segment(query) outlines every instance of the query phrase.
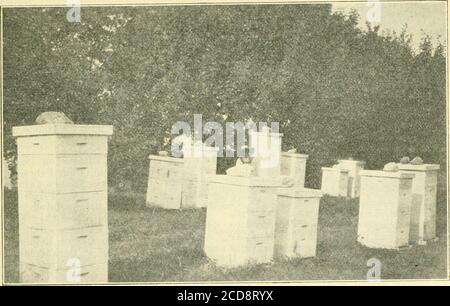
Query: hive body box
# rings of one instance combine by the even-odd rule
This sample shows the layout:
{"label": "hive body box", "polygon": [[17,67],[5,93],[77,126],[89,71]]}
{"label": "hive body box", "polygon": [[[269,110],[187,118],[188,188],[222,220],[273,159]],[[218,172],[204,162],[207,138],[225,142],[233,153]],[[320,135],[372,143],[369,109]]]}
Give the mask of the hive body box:
{"label": "hive body box", "polygon": [[414,165],[408,164],[399,164],[399,169],[406,173],[411,173],[415,174],[412,185],[412,200],[411,213],[410,236],[410,243],[422,243],[428,240],[433,240],[436,236],[436,204],[437,182],[437,174],[439,169],[439,165],[433,164]]}
{"label": "hive body box", "polygon": [[348,179],[349,171],[338,167],[322,167],[322,176],[321,191],[326,194],[333,196],[341,196],[346,197],[348,193]]}
{"label": "hive body box", "polygon": [[401,172],[393,172],[364,170],[360,172],[361,178],[361,185],[360,206],[358,230],[358,241],[365,246],[373,248],[396,249],[409,245],[410,213],[412,198],[412,182],[414,175]]}
{"label": "hive body box", "polygon": [[276,211],[275,236],[274,247],[274,257],[312,257],[316,256],[317,236],[320,199],[322,195],[320,191],[311,189],[285,188],[278,193],[278,199]]}
{"label": "hive body box", "polygon": [[192,208],[207,207],[207,190],[205,177],[216,173],[217,161],[217,148],[209,147],[199,144],[191,145],[189,152],[184,151],[184,159],[179,158],[149,155],[150,162],[149,177],[147,192],[147,206],[155,206],[169,209]]}
{"label": "hive body box", "polygon": [[180,209],[181,207],[182,190],[184,174],[184,164],[183,159],[170,157],[150,155],[149,157],[150,161],[149,178],[147,192],[147,198],[146,200],[147,206],[155,206],[170,209]]}
{"label": "hive body box", "polygon": [[338,162],[340,169],[344,169],[349,171],[348,178],[348,197],[352,198],[356,198],[360,196],[360,177],[359,172],[364,169],[365,163],[366,162],[354,160],[339,160]]}
{"label": "hive body box", "polygon": [[250,263],[267,263],[273,259],[274,245],[275,212],[277,197],[277,190],[281,184],[281,180],[265,179],[254,177],[240,177],[228,175],[218,175],[209,177],[208,192],[209,202],[207,211],[204,249],[207,256],[216,261],[217,265],[230,267],[244,265]]}
{"label": "hive body box", "polygon": [[281,156],[281,175],[292,177],[294,181],[295,186],[299,187],[303,187],[305,183],[305,178],[306,164],[308,155],[303,154],[283,152]]}
{"label": "hive body box", "polygon": [[20,278],[22,282],[45,283],[90,282],[106,282],[108,278],[108,235],[107,212],[107,136],[112,135],[112,126],[56,124],[13,127],[13,136],[17,137],[18,155],[18,187],[20,266]]}
{"label": "hive body box", "polygon": [[250,148],[254,150],[252,163],[254,167],[254,174],[259,177],[266,177],[270,178],[279,177],[281,173],[281,143],[283,134],[279,133],[270,132],[268,130],[259,132],[251,131],[249,133],[249,138]]}
{"label": "hive body box", "polygon": [[208,203],[207,182],[207,176],[216,174],[217,162],[217,154],[218,148],[205,146],[204,144],[198,144],[196,143],[191,146],[190,154],[186,154],[184,150],[184,178],[183,182],[182,205],[183,208],[193,208],[206,207]]}

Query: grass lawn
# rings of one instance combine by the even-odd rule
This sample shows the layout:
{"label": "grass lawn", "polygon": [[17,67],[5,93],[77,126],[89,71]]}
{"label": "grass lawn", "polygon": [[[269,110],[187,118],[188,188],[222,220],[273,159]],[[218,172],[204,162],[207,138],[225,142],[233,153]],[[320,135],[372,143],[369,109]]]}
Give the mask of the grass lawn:
{"label": "grass lawn", "polygon": [[[437,231],[440,240],[424,246],[418,246],[398,251],[376,250],[365,248],[357,243],[358,200],[348,200],[341,198],[325,197],[321,200],[317,257],[306,259],[280,260],[270,264],[262,264],[230,269],[218,268],[204,256],[203,247],[204,228],[206,209],[194,210],[171,211],[145,207],[143,198],[134,198],[117,195],[110,195],[109,202],[109,253],[109,281],[114,282],[141,282],[226,281],[345,280],[365,280],[368,269],[367,261],[372,258],[378,258],[382,264],[382,279],[430,279],[447,278],[447,227],[446,194],[444,188],[438,192]],[[6,282],[18,282],[18,242],[17,197],[14,191],[5,191],[5,272]]]}

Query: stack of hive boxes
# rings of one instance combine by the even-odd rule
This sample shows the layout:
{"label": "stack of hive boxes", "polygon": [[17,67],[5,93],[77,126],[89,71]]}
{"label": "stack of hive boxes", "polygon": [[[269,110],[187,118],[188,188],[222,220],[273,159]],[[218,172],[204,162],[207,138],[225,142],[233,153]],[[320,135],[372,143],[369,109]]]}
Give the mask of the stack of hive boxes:
{"label": "stack of hive boxes", "polygon": [[[275,257],[308,257],[316,255],[318,212],[321,193],[314,190],[304,188],[305,172],[307,155],[292,153],[281,153],[281,134],[264,131],[251,133],[251,148],[255,148],[255,157],[251,164],[238,165],[226,175],[210,176],[208,194],[209,199],[206,222],[205,245],[205,253],[219,265],[224,266],[237,266],[249,263],[268,263]],[[242,173],[247,173],[248,167],[252,168],[251,175],[239,174],[239,169],[243,169]]]}
{"label": "stack of hive boxes", "polygon": [[181,204],[184,168],[183,169],[184,163],[183,159],[163,156],[149,155],[150,163],[149,176],[147,192],[147,201],[146,199],[147,206],[155,206],[170,209],[177,209],[181,208]]}
{"label": "stack of hive boxes", "polygon": [[293,180],[293,187],[280,189],[278,194],[276,214],[274,256],[277,257],[313,257],[316,255],[319,209],[320,199],[322,196],[322,192],[317,190],[304,188],[305,180],[306,163],[308,155],[289,152],[283,152],[281,162],[281,175],[288,176]]}
{"label": "stack of hive boxes", "polygon": [[217,155],[218,149],[213,147],[208,147],[201,143],[194,143],[190,148],[189,154],[184,153],[184,177],[183,182],[182,205],[183,208],[192,208],[207,207],[208,202],[207,185],[206,177],[210,175],[215,175],[217,166]]}
{"label": "stack of hive boxes", "polygon": [[290,152],[281,152],[281,176],[288,176],[292,178],[295,186],[300,187],[304,187],[305,181],[306,163],[309,155]]}
{"label": "stack of hive boxes", "polygon": [[367,170],[360,171],[361,179],[360,210],[359,214],[358,235],[358,241],[362,244],[368,247],[374,248],[397,249],[403,247],[408,246],[409,242],[412,195],[412,183],[414,174],[398,172]]}
{"label": "stack of hive boxes", "polygon": [[398,164],[399,170],[405,173],[410,173],[415,175],[412,184],[412,202],[411,211],[410,238],[410,243],[416,243],[423,244],[427,241],[436,238],[436,204],[437,182],[437,175],[440,168],[438,164],[423,164],[419,165],[407,164]]}
{"label": "stack of hive boxes", "polygon": [[360,191],[360,171],[364,169],[365,163],[366,162],[354,160],[339,160],[337,165],[330,167],[322,167],[322,186],[321,188],[324,193],[334,196],[340,196],[354,198],[359,197]]}
{"label": "stack of hive boxes", "polygon": [[310,189],[284,188],[279,190],[276,211],[276,217],[274,247],[274,257],[313,257],[316,255],[318,227],[319,209],[320,199],[322,195],[321,191]]}
{"label": "stack of hive boxes", "polygon": [[197,143],[187,147],[190,149],[184,151],[184,159],[164,156],[149,155],[150,163],[146,203],[148,207],[155,206],[169,209],[192,208],[206,207],[207,203],[206,175],[211,175],[216,173],[217,161],[217,148],[210,147]]}
{"label": "stack of hive boxes", "polygon": [[344,170],[348,170],[348,192],[347,196],[351,198],[356,198],[360,196],[360,171],[364,169],[365,163],[364,161],[352,160],[339,160],[338,163],[339,167]]}
{"label": "stack of hive boxes", "polygon": [[108,278],[108,236],[107,213],[107,137],[112,134],[112,126],[60,124],[46,124],[13,128],[13,135],[17,137],[18,155],[18,188],[20,255],[20,277],[22,282],[45,283],[88,282],[106,282]]}
{"label": "stack of hive boxes", "polygon": [[204,249],[207,256],[215,261],[218,266],[238,266],[250,263],[266,263],[272,261],[274,249],[275,214],[278,188],[282,186],[281,180],[253,177],[243,177],[227,175],[210,176],[208,193],[209,201],[207,211]]}
{"label": "stack of hive boxes", "polygon": [[281,173],[281,143],[283,134],[272,132],[267,128],[260,131],[249,131],[249,140],[250,146],[253,150],[253,159],[252,163],[254,167],[254,174],[259,177],[279,177]]}
{"label": "stack of hive boxes", "polygon": [[321,189],[323,193],[333,196],[339,196],[346,197],[348,193],[348,184],[349,170],[343,169],[336,165],[332,167],[322,167],[322,176]]}

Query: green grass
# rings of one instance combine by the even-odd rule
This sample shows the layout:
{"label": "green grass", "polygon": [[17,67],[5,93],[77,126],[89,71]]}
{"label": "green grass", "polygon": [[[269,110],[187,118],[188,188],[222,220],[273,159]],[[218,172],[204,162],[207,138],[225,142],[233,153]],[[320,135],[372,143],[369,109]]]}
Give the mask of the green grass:
{"label": "green grass", "polygon": [[[358,201],[339,198],[324,197],[321,202],[317,257],[306,259],[280,260],[270,264],[262,264],[230,269],[224,269],[217,267],[204,255],[203,248],[204,229],[206,209],[173,211],[145,207],[143,198],[120,195],[110,195],[109,202],[109,251],[109,280],[113,282],[166,282],[217,281],[270,281],[305,280],[364,280],[368,271],[367,262],[370,258],[377,258],[382,262],[382,279],[438,279],[447,277],[447,255],[446,244],[447,222],[445,190],[441,190],[438,195],[437,232],[440,239],[425,246],[418,246],[398,251],[374,250],[363,247],[356,242],[358,215]],[[17,198],[15,192],[5,191],[5,276],[7,282],[18,282],[18,247]]]}

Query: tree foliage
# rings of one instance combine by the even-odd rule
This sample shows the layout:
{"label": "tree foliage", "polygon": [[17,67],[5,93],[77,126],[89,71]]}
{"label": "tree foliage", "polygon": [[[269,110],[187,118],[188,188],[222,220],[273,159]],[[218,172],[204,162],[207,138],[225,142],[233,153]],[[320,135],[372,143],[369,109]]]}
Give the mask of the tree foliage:
{"label": "tree foliage", "polygon": [[[425,161],[446,164],[445,52],[442,46],[432,49],[429,37],[424,37],[419,51],[413,50],[407,34],[379,35],[378,28],[358,29],[358,15],[345,16],[331,11],[330,5],[303,5],[178,6],[81,8],[81,23],[69,23],[66,18],[67,8],[50,8],[4,9],[4,153],[14,168],[15,145],[11,133],[12,126],[32,124],[40,113],[46,111],[62,111],[78,124],[113,124],[115,133],[110,142],[109,171],[111,185],[143,191],[146,187],[148,155],[166,147],[172,124],[179,120],[192,122],[194,113],[202,114],[204,121],[279,121],[282,128],[284,150],[292,147],[310,155],[307,173],[308,186],[319,187],[320,168],[338,158],[350,157],[367,161],[369,168],[380,168],[384,163],[397,160],[404,155],[421,156]],[[221,159],[221,170],[231,163]]]}

